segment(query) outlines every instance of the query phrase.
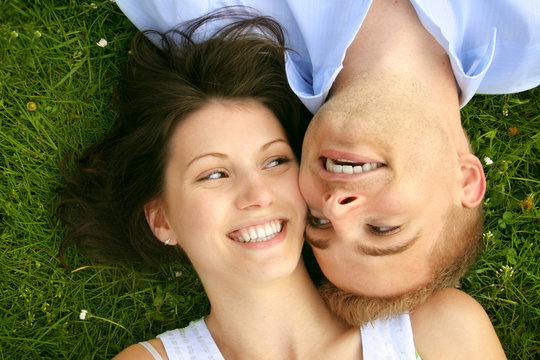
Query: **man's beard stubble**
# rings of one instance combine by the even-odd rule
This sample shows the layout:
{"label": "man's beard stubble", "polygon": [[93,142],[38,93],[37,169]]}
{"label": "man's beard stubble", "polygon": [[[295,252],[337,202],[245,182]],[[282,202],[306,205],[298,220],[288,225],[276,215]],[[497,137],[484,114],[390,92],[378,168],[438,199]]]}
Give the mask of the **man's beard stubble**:
{"label": "man's beard stubble", "polygon": [[417,306],[422,303],[436,290],[441,287],[433,283],[428,284],[418,289],[413,290],[401,295],[389,297],[371,297],[360,295],[351,294],[338,288],[330,282],[326,281],[319,289],[321,295],[329,308],[333,312],[346,323],[352,326],[358,327],[379,318],[387,318],[399,314],[412,311]]}

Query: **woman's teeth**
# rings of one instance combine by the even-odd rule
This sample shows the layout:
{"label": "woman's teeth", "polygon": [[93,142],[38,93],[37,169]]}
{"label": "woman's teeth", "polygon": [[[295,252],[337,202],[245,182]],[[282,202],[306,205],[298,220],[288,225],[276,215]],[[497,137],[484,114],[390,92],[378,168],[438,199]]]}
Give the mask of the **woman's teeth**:
{"label": "woman's teeth", "polygon": [[368,163],[360,164],[352,162],[348,160],[343,160],[339,159],[335,160],[328,158],[326,160],[325,167],[327,171],[335,173],[354,174],[358,174],[376,169],[384,165],[381,163]]}
{"label": "woman's teeth", "polygon": [[274,220],[269,222],[265,224],[247,227],[239,230],[235,232],[230,236],[233,240],[245,243],[248,242],[260,242],[267,241],[275,237],[282,229],[282,222],[278,220]]}

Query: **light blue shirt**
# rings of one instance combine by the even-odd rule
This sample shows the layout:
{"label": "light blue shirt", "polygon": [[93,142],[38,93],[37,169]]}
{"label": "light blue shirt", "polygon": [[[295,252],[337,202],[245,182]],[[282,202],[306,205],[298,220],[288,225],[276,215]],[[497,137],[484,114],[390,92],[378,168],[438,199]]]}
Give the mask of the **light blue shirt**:
{"label": "light blue shirt", "polygon": [[[453,71],[460,90],[460,103],[463,107],[475,93],[490,94],[512,93],[526,90],[540,85],[540,0],[410,0],[422,24],[448,53]],[[288,47],[295,51],[288,54],[286,66],[287,75],[292,89],[313,113],[322,105],[337,75],[341,69],[346,50],[360,28],[371,5],[371,0],[180,0],[117,0],[119,7],[140,30],[156,30],[164,32],[185,21],[190,20],[227,5],[245,5],[254,8],[261,14],[273,17],[285,28]],[[204,31],[208,34],[224,24],[213,22]]]}

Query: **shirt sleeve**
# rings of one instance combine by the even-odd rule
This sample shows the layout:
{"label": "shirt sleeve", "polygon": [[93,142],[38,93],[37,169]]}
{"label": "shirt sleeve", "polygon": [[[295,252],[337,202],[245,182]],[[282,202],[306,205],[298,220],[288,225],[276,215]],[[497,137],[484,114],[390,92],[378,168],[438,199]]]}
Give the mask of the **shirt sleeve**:
{"label": "shirt sleeve", "polygon": [[540,6],[536,0],[486,0],[464,1],[445,1],[413,0],[412,3],[422,24],[448,53],[455,77],[460,90],[460,103],[463,107],[475,93],[488,94],[497,94],[519,92],[538,86],[540,82]]}
{"label": "shirt sleeve", "polygon": [[[251,8],[260,14],[274,18],[284,29],[287,45],[290,50],[287,54],[286,71],[291,88],[314,114],[326,98],[333,82],[341,69],[346,50],[353,40],[363,21],[371,4],[371,0],[318,1],[315,6],[313,1],[303,0],[205,0],[156,0],[152,1],[138,0],[117,0],[119,7],[139,30],[156,30],[164,32],[173,28],[186,21],[199,17],[224,6],[243,5]],[[213,22],[204,31],[211,33],[224,23],[222,22]]]}

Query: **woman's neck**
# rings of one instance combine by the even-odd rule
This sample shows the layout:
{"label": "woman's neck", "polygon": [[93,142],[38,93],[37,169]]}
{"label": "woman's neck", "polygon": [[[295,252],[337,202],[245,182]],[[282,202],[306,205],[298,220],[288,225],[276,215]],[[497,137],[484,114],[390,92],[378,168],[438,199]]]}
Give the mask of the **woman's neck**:
{"label": "woman's neck", "polygon": [[311,280],[301,260],[299,265],[290,276],[271,283],[240,286],[208,286],[207,291],[211,305],[211,313],[205,320],[215,342],[226,359],[294,359],[339,358],[360,358],[360,334],[358,329],[352,329],[342,323],[328,310]]}

